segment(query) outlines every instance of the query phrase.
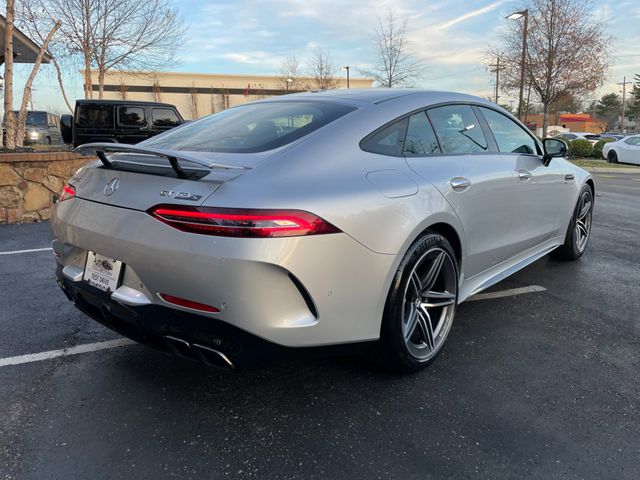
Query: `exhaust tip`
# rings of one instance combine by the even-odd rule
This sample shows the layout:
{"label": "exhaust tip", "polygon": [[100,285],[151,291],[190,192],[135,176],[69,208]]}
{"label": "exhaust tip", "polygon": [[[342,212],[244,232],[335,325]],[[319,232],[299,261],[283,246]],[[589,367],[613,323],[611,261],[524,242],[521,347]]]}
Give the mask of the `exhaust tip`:
{"label": "exhaust tip", "polygon": [[194,361],[199,361],[210,367],[222,369],[229,371],[233,371],[237,368],[228,356],[218,350],[199,344],[192,344],[185,340],[177,337],[167,335],[163,337],[167,345],[175,356]]}
{"label": "exhaust tip", "polygon": [[193,350],[202,362],[208,366],[222,369],[232,371],[236,368],[234,364],[224,353],[209,347],[197,344],[192,344]]}
{"label": "exhaust tip", "polygon": [[176,337],[170,336],[164,336],[165,342],[175,356],[193,361],[197,360],[194,355],[190,345],[187,341]]}

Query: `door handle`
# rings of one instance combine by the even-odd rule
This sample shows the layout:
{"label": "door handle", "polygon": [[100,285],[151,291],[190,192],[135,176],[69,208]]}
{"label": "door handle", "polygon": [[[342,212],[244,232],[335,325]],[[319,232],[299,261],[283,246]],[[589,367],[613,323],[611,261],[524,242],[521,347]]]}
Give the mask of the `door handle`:
{"label": "door handle", "polygon": [[520,180],[524,181],[528,181],[532,177],[532,173],[528,171],[524,170],[518,170],[518,176]]}
{"label": "door handle", "polygon": [[463,191],[470,187],[472,182],[468,179],[464,177],[454,177],[450,179],[450,184],[454,191]]}

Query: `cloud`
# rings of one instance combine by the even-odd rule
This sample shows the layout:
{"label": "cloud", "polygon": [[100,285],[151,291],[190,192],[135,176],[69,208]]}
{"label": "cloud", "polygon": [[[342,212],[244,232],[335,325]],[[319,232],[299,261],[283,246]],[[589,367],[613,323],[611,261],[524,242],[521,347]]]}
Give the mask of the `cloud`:
{"label": "cloud", "polygon": [[440,29],[447,29],[457,24],[492,11],[494,10],[506,2],[508,0],[499,0],[486,6],[464,14],[450,20],[439,26]]}
{"label": "cloud", "polygon": [[250,51],[246,52],[224,53],[219,55],[219,58],[243,64],[258,65],[267,65],[271,67],[279,65],[283,60],[281,56],[272,54],[271,52],[263,51]]}

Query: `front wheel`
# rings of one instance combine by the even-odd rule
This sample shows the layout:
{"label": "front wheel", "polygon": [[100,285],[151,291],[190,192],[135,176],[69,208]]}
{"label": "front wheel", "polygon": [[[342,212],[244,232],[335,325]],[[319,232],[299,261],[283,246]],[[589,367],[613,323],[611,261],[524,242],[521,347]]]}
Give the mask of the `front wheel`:
{"label": "front wheel", "polygon": [[552,256],[559,259],[568,260],[576,260],[584,254],[589,240],[592,223],[593,201],[593,193],[590,187],[586,184],[581,190],[576,207],[567,231],[564,244],[552,252]]}
{"label": "front wheel", "polygon": [[390,289],[385,307],[378,350],[378,358],[384,366],[397,371],[408,372],[419,370],[431,362],[441,351],[453,323],[458,294],[458,268],[456,258],[448,241],[438,233],[427,231],[418,238],[410,248],[401,262]]}
{"label": "front wheel", "polygon": [[608,153],[607,158],[608,162],[611,163],[617,164],[618,162],[618,158],[616,152],[613,150],[612,150]]}

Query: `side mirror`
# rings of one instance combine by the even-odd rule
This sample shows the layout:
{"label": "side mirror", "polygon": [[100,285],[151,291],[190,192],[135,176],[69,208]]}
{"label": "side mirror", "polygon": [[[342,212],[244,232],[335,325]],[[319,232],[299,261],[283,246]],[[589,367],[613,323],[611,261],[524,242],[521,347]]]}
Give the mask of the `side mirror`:
{"label": "side mirror", "polygon": [[548,166],[552,158],[562,157],[566,156],[568,150],[568,146],[566,142],[558,138],[544,138],[543,141],[544,154],[543,157],[543,165]]}
{"label": "side mirror", "polygon": [[62,139],[65,144],[69,144],[73,143],[73,116],[69,114],[63,114],[60,118],[60,128]]}

